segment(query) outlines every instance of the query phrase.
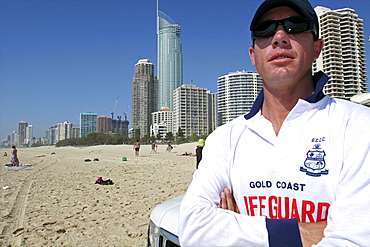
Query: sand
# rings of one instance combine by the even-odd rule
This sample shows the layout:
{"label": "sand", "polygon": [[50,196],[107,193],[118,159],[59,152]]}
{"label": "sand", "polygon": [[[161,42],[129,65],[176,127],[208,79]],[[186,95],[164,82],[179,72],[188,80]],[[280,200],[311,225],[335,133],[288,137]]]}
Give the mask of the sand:
{"label": "sand", "polygon": [[[157,154],[150,154],[151,145],[142,145],[139,158],[135,156],[131,145],[105,145],[89,147],[52,147],[22,148],[18,149],[18,154],[21,164],[31,165],[13,168],[4,166],[10,162],[10,157],[0,157],[1,163],[0,183],[1,189],[1,199],[0,246],[146,246],[149,217],[153,208],[162,202],[185,193],[195,170],[195,157],[177,155],[186,152],[195,152],[196,143],[188,143],[175,146],[171,153],[165,153],[166,145],[159,145]],[[100,185],[95,183],[96,177],[101,177],[105,180],[111,179],[115,185]],[[0,149],[1,156],[6,150],[9,156],[12,149]],[[85,162],[85,158],[92,160],[96,158],[100,161]],[[126,157],[127,161],[122,161],[122,157]],[[11,189],[4,189],[7,185]]]}

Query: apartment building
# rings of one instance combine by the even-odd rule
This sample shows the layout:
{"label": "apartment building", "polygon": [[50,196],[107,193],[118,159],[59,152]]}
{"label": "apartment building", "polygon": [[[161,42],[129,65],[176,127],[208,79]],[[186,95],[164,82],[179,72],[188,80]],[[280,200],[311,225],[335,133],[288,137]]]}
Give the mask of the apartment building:
{"label": "apartment building", "polygon": [[259,93],[262,88],[262,79],[257,72],[245,71],[241,71],[231,72],[226,75],[222,76],[218,78],[217,86],[218,90],[217,100],[218,116],[219,125],[227,123],[241,115],[243,115],[249,112],[255,100]]}
{"label": "apartment building", "polygon": [[208,89],[204,88],[199,88],[192,84],[184,84],[174,90],[174,122],[173,127],[175,136],[177,132],[180,127],[184,133],[185,137],[197,135],[199,136],[201,135],[208,134]]}
{"label": "apartment building", "polygon": [[325,42],[323,50],[319,58],[313,63],[313,72],[322,71],[327,74],[330,78],[324,89],[325,94],[336,98],[340,98],[348,100],[353,96],[357,94],[366,92],[367,86],[365,49],[363,20],[359,18],[353,9],[345,8],[334,10],[324,7],[319,6],[314,9],[319,17],[320,27],[320,36]]}
{"label": "apartment building", "polygon": [[151,114],[152,116],[151,135],[157,137],[159,133],[160,137],[161,135],[161,140],[165,139],[166,134],[170,132],[174,134],[173,125],[173,111],[170,110],[169,107],[162,107],[162,109],[158,111]]}
{"label": "apartment building", "polygon": [[132,127],[135,129],[140,131],[140,137],[150,133],[151,117],[151,113],[157,111],[158,101],[157,94],[158,96],[158,81],[154,73],[154,64],[150,63],[148,59],[140,59],[136,65],[135,63],[135,73],[133,77],[132,86]]}

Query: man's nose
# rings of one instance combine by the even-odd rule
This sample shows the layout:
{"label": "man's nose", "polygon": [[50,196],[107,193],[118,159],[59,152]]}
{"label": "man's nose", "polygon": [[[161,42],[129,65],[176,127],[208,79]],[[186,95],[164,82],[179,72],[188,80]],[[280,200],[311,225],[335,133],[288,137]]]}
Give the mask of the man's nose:
{"label": "man's nose", "polygon": [[279,25],[278,28],[277,28],[272,40],[272,44],[276,46],[279,45],[290,45],[290,40],[288,36],[288,34],[282,25]]}

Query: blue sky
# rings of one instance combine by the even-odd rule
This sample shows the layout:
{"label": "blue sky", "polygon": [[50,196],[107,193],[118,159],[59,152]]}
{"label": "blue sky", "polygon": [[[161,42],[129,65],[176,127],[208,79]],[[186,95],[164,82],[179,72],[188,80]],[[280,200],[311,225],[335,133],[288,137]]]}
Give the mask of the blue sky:
{"label": "blue sky", "polygon": [[[131,85],[135,64],[140,59],[147,58],[156,65],[157,40],[156,35],[156,0],[0,0],[0,139],[18,128],[18,122],[25,121],[34,126],[34,137],[41,137],[49,127],[65,121],[78,125],[80,112],[92,111],[102,115],[110,116],[110,111],[119,95],[115,116],[128,112],[130,122]],[[255,70],[249,60],[247,51],[250,44],[249,23],[261,0],[159,0],[159,9],[165,13],[182,26],[183,57],[184,67],[184,83],[190,83],[191,79],[198,87],[208,88],[213,92],[217,92],[217,78],[230,72],[240,70]],[[343,1],[339,0],[310,0],[314,7],[319,5],[335,9],[346,7],[353,8],[364,21],[367,56],[369,56],[370,17],[367,17],[370,6],[370,1],[366,0]]]}

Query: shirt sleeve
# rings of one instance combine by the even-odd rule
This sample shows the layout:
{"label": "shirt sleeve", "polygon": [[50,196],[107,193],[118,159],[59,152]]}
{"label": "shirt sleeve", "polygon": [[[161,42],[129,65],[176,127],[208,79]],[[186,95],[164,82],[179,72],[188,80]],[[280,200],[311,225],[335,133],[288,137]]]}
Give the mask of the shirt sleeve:
{"label": "shirt sleeve", "polygon": [[[369,226],[370,212],[369,208],[370,206],[370,133],[368,129],[368,124],[370,121],[370,112],[367,108],[364,114],[357,114],[349,117],[349,121],[344,123],[343,131],[345,136],[343,143],[344,154],[342,166],[337,187],[335,193],[335,201],[331,204],[328,215],[327,226],[324,232],[324,239],[316,246],[368,246],[370,242],[370,230]],[[354,107],[353,111],[358,110]]]}
{"label": "shirt sleeve", "polygon": [[224,138],[226,133],[220,130],[210,135],[203,150],[203,157],[198,170],[194,173],[192,182],[189,187],[180,207],[179,228],[179,238],[181,246],[301,246],[298,224],[296,220],[268,220],[263,216],[248,216],[244,214],[238,214],[231,211],[218,208],[217,205],[220,201],[220,192],[226,187],[232,188],[232,183],[229,177],[229,159],[227,155],[229,152],[228,138]]}

